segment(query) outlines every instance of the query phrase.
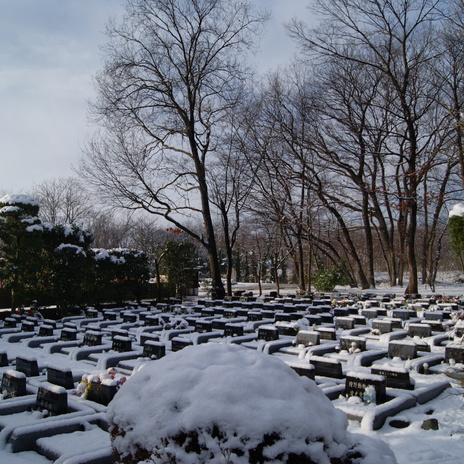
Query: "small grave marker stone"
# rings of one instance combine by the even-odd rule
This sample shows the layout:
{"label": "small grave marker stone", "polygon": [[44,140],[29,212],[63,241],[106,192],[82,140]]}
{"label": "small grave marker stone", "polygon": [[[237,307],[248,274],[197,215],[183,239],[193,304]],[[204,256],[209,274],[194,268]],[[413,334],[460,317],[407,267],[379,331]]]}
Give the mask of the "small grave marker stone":
{"label": "small grave marker stone", "polygon": [[61,369],[54,367],[47,367],[47,381],[51,384],[57,385],[62,387],[66,389],[74,389],[74,382],[72,372],[70,369]]}
{"label": "small grave marker stone", "polygon": [[354,328],[355,321],[354,318],[350,317],[337,317],[336,320],[335,324],[337,329],[340,329],[349,330]]}
{"label": "small grave marker stone", "polygon": [[83,344],[87,346],[97,346],[102,344],[102,333],[97,331],[87,330],[84,334]]}
{"label": "small grave marker stone", "polygon": [[406,368],[398,367],[399,368],[381,367],[371,367],[371,373],[375,375],[380,375],[385,377],[386,381],[386,386],[389,388],[407,389],[408,390],[414,389],[414,387],[411,383],[409,372]]}
{"label": "small grave marker stone", "polygon": [[343,373],[342,366],[340,360],[332,358],[321,356],[311,356],[310,360],[310,364],[314,365],[315,371],[315,375],[334,378],[343,378]]}
{"label": "small grave marker stone", "polygon": [[309,346],[318,345],[320,344],[320,333],[316,331],[311,331],[301,330],[297,333],[296,342],[297,345],[302,344],[305,346]]}
{"label": "small grave marker stone", "polygon": [[7,369],[3,374],[2,378],[1,387],[1,392],[6,392],[6,396],[10,398],[20,396],[26,395],[26,377],[24,373],[11,369]]}
{"label": "small grave marker stone", "polygon": [[148,357],[154,359],[159,359],[165,356],[166,351],[166,347],[163,343],[156,341],[148,340],[144,343],[143,348],[143,355],[144,357]]}
{"label": "small grave marker stone", "polygon": [[445,348],[445,358],[448,362],[451,359],[455,360],[456,363],[463,363],[464,361],[464,344],[458,343],[449,343]]}
{"label": "small grave marker stone", "polygon": [[77,329],[65,328],[61,330],[60,340],[63,341],[73,341],[77,340]]}
{"label": "small grave marker stone", "polygon": [[258,339],[261,340],[270,341],[279,339],[279,333],[277,328],[275,327],[260,327],[258,330]]}
{"label": "small grave marker stone", "polygon": [[39,375],[39,371],[37,361],[35,358],[29,358],[17,356],[16,359],[16,370],[23,373],[28,377],[33,377]]}
{"label": "small grave marker stone", "polygon": [[381,320],[377,319],[372,321],[372,329],[377,330],[382,334],[392,332],[393,327],[391,326],[393,325],[391,321],[387,320]]}
{"label": "small grave marker stone", "polygon": [[406,340],[402,341],[398,340],[393,340],[389,342],[388,353],[389,358],[399,357],[403,360],[413,359],[417,357],[417,346],[414,342]]}
{"label": "small grave marker stone", "polygon": [[379,375],[351,372],[346,376],[345,397],[351,397],[356,396],[362,399],[364,398],[364,394],[367,387],[372,385],[375,389],[376,395],[376,402],[380,404],[386,401],[386,380],[384,376]]}
{"label": "small grave marker stone", "polygon": [[235,324],[226,324],[224,330],[224,336],[228,337],[243,336],[244,330],[244,329],[243,325]]}
{"label": "small grave marker stone", "polygon": [[131,338],[117,335],[113,338],[112,349],[113,350],[119,352],[127,352],[132,350],[132,342]]}
{"label": "small grave marker stone", "polygon": [[341,336],[339,342],[340,340],[340,349],[343,350],[349,351],[354,348],[353,344],[356,344],[356,348],[360,350],[361,351],[366,351],[366,339],[362,337],[350,336]]}
{"label": "small grave marker stone", "polygon": [[53,336],[53,333],[54,329],[52,326],[48,325],[41,325],[39,328],[39,337],[46,337]]}
{"label": "small grave marker stone", "polygon": [[410,323],[408,326],[408,335],[412,337],[413,337],[417,336],[421,338],[430,337],[432,334],[431,326],[426,324],[420,323]]}

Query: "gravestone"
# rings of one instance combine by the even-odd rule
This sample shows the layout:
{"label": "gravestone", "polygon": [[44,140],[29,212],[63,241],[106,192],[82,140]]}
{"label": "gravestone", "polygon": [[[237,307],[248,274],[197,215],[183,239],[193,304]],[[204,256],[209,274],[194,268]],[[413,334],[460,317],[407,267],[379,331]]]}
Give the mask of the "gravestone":
{"label": "gravestone", "polygon": [[278,322],[289,322],[293,320],[292,314],[289,313],[279,312],[275,314],[275,321]]}
{"label": "gravestone", "polygon": [[143,357],[148,357],[152,359],[159,359],[165,356],[166,352],[166,348],[164,344],[158,341],[147,340],[143,345]]}
{"label": "gravestone", "polygon": [[128,337],[118,335],[113,338],[112,346],[112,350],[119,352],[127,352],[132,350],[132,339]]}
{"label": "gravestone", "polygon": [[376,395],[376,403],[380,404],[386,401],[386,380],[384,376],[380,375],[359,373],[355,372],[350,372],[346,377],[345,391],[344,393],[346,397],[351,397],[356,396],[362,399],[364,398],[364,394],[367,387],[372,385],[375,389]]}
{"label": "gravestone", "polygon": [[18,356],[16,358],[16,370],[23,373],[28,377],[33,377],[39,375],[39,371],[37,361],[35,358],[30,358]]}
{"label": "gravestone", "polygon": [[242,336],[244,332],[244,328],[243,325],[235,324],[226,324],[224,330],[224,335],[225,337],[229,337]]}
{"label": "gravestone", "polygon": [[309,346],[318,345],[320,344],[320,333],[316,331],[312,331],[300,330],[297,334],[296,339],[296,343],[297,345],[302,344],[305,346]]}
{"label": "gravestone", "polygon": [[137,315],[132,313],[123,313],[122,318],[124,323],[136,323],[137,321]]}
{"label": "gravestone", "polygon": [[350,312],[349,308],[334,308],[334,312],[333,313],[335,317],[345,317],[349,316]]}
{"label": "gravestone", "polygon": [[321,341],[322,340],[336,340],[336,330],[333,328],[317,327],[316,329],[320,334]]}
{"label": "gravestone", "polygon": [[47,367],[47,381],[51,384],[57,385],[62,387],[66,389],[74,389],[74,382],[72,373],[71,369],[61,369],[54,367]]}
{"label": "gravestone", "polygon": [[49,414],[53,416],[67,413],[68,405],[67,391],[62,387],[49,384],[41,384],[38,389],[35,408],[41,411],[48,411]]}
{"label": "gravestone", "polygon": [[3,351],[4,352],[0,352],[0,367],[5,367],[9,365],[7,353]]}
{"label": "gravestone", "polygon": [[397,318],[402,320],[405,321],[409,319],[410,311],[403,309],[396,309],[392,311],[392,316],[393,318]]}
{"label": "gravestone", "polygon": [[413,359],[417,357],[417,345],[413,341],[403,340],[404,341],[398,340],[392,340],[389,342],[388,353],[388,357],[391,358],[398,357],[402,359],[402,360],[406,360]]}
{"label": "gravestone", "polygon": [[313,315],[309,314],[311,315],[305,315],[304,318],[308,320],[308,321],[311,326],[316,325],[320,325],[322,321],[319,315]]}
{"label": "gravestone", "polygon": [[117,317],[117,313],[113,311],[105,311],[104,310],[103,315],[104,320],[111,321],[116,321],[118,316]]}
{"label": "gravestone", "polygon": [[261,312],[259,311],[249,311],[247,315],[247,320],[252,322],[257,321],[259,321],[263,319],[263,316]]}
{"label": "gravestone", "polygon": [[205,332],[210,332],[212,329],[212,321],[208,320],[200,320],[202,319],[195,321],[195,330],[200,333]]}
{"label": "gravestone", "polygon": [[357,348],[361,351],[366,351],[366,339],[361,337],[351,336],[341,336],[339,342],[340,340],[340,350],[344,350],[349,351],[352,347],[353,349],[353,345],[355,342]]}
{"label": "gravestone", "polygon": [[309,359],[310,364],[314,366],[315,371],[315,375],[320,376],[342,379],[343,375],[342,365],[339,359],[330,358],[322,356],[311,356],[310,361]]}
{"label": "gravestone", "polygon": [[420,323],[410,323],[408,326],[408,335],[412,337],[413,337],[417,336],[421,338],[430,337],[432,334],[431,326],[426,324]]}
{"label": "gravestone", "polygon": [[15,318],[11,317],[6,317],[4,321],[4,328],[16,328],[17,326],[17,321]]}
{"label": "gravestone", "polygon": [[390,320],[392,324],[392,329],[402,329],[403,327],[403,320],[399,318],[392,318],[388,320]]}
{"label": "gravestone", "polygon": [[443,312],[429,311],[431,312],[428,311],[424,312],[424,319],[430,321],[437,321],[442,322],[443,320]]}
{"label": "gravestone", "polygon": [[380,366],[376,367],[372,366],[371,369],[371,373],[375,375],[380,375],[385,377],[386,381],[386,386],[389,388],[394,388],[411,390],[414,389],[414,385],[411,382],[409,372],[406,368],[400,367],[396,368],[385,366]]}
{"label": "gravestone", "polygon": [[365,309],[361,311],[361,315],[367,319],[375,319],[377,316],[378,318],[378,310],[376,309]]}
{"label": "gravestone", "polygon": [[73,341],[77,340],[77,329],[65,328],[61,330],[60,340],[63,341]]}
{"label": "gravestone", "polygon": [[92,308],[88,308],[90,309],[87,309],[85,315],[86,313],[86,318],[90,319],[93,318],[98,318],[99,316],[99,314],[97,310]]}
{"label": "gravestone", "polygon": [[275,327],[260,327],[258,330],[258,340],[262,340],[269,341],[278,340],[279,338],[279,333],[277,328]]}
{"label": "gravestone", "polygon": [[464,344],[458,343],[450,343],[446,345],[445,350],[445,358],[448,362],[451,358],[452,359],[457,363],[463,363],[464,361]]}
{"label": "gravestone", "polygon": [[29,321],[25,320],[27,321],[23,321],[21,325],[21,331],[26,332],[34,332],[35,326],[37,325],[33,322]]}
{"label": "gravestone", "polygon": [[279,333],[279,335],[286,336],[296,336],[298,330],[293,325],[289,323],[284,323],[282,322],[275,325]]}
{"label": "gravestone", "polygon": [[443,323],[444,322],[433,320],[422,320],[421,323],[428,325],[431,327],[432,332],[441,332],[445,331],[445,329]]}
{"label": "gravestone", "polygon": [[24,373],[11,369],[7,369],[3,374],[2,378],[1,387],[1,392],[5,392],[7,397],[9,398],[26,395],[26,377]]}
{"label": "gravestone", "polygon": [[54,329],[52,326],[48,325],[41,325],[39,328],[39,337],[46,337],[53,336],[53,333]]}
{"label": "gravestone", "polygon": [[160,325],[160,318],[157,316],[151,315],[147,315],[145,318],[144,322],[145,326],[156,326]]}
{"label": "gravestone", "polygon": [[372,329],[377,330],[382,334],[392,332],[393,327],[392,326],[392,322],[388,320],[385,320],[377,319],[372,321]]}
{"label": "gravestone", "polygon": [[89,346],[97,346],[102,344],[102,333],[97,331],[87,330],[84,334],[83,343],[84,345]]}
{"label": "gravestone", "polygon": [[171,341],[171,351],[174,352],[179,351],[188,346],[194,345],[193,344],[192,340],[180,337],[174,337]]}
{"label": "gravestone", "polygon": [[229,318],[228,319],[237,317],[237,311],[234,309],[226,309],[227,310],[224,310],[223,315],[225,318]]}
{"label": "gravestone", "polygon": [[300,363],[288,363],[289,366],[300,376],[309,378],[312,380],[316,379],[315,378],[315,370],[314,366],[310,364],[308,365],[304,365]]}
{"label": "gravestone", "polygon": [[101,383],[91,383],[87,393],[86,399],[106,406],[110,403],[117,391],[118,387],[117,385],[108,385]]}
{"label": "gravestone", "polygon": [[336,320],[335,324],[337,329],[340,329],[349,330],[354,328],[355,321],[354,318],[350,317],[337,317]]}
{"label": "gravestone", "polygon": [[143,332],[143,333],[140,334],[140,345],[143,346],[144,346],[147,341],[153,342],[154,341],[159,342],[160,338],[159,335],[155,335],[157,334]]}

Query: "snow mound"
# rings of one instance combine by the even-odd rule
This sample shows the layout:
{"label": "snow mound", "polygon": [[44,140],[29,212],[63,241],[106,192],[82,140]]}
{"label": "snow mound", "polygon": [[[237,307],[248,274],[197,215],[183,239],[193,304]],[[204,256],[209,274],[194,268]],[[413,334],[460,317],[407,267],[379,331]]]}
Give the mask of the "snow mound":
{"label": "snow mound", "polygon": [[464,203],[460,202],[460,203],[455,204],[451,210],[450,209],[449,216],[450,218],[455,216],[462,217],[464,216]]}
{"label": "snow mound", "polygon": [[191,463],[284,463],[321,464],[337,463],[390,464],[396,463],[394,456],[384,443],[358,437],[355,441],[347,431],[348,422],[345,414],[334,407],[312,380],[299,376],[281,360],[237,345],[211,343],[186,348],[147,365],[133,375],[119,390],[108,409],[113,448],[120,462]]}

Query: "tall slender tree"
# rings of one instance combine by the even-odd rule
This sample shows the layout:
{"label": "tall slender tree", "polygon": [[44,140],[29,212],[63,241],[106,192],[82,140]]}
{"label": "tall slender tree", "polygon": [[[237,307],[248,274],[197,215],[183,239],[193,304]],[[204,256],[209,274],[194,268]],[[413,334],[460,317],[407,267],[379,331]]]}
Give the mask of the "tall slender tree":
{"label": "tall slender tree", "polygon": [[[254,10],[249,1],[227,0],[129,0],[126,15],[121,25],[110,23],[108,27],[109,42],[105,48],[106,61],[96,80],[98,99],[92,106],[92,112],[102,129],[87,148],[80,170],[81,174],[102,193],[105,198],[125,208],[141,208],[168,221],[200,242],[208,253],[214,295],[220,298],[224,296],[208,179],[210,166],[228,113],[239,103],[249,75],[245,63],[246,54],[253,46],[267,15]],[[199,222],[203,224],[200,233],[190,225]]]}

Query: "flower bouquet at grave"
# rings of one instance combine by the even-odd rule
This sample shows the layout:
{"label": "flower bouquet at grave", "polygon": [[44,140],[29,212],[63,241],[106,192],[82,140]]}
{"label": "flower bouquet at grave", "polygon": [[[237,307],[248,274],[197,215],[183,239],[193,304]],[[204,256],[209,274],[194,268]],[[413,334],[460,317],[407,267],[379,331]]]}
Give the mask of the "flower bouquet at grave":
{"label": "flower bouquet at grave", "polygon": [[93,399],[103,397],[103,391],[109,387],[113,392],[112,396],[114,396],[115,392],[126,382],[126,377],[118,372],[115,368],[111,367],[106,370],[106,372],[95,374],[84,374],[81,381],[72,393],[85,399]]}

